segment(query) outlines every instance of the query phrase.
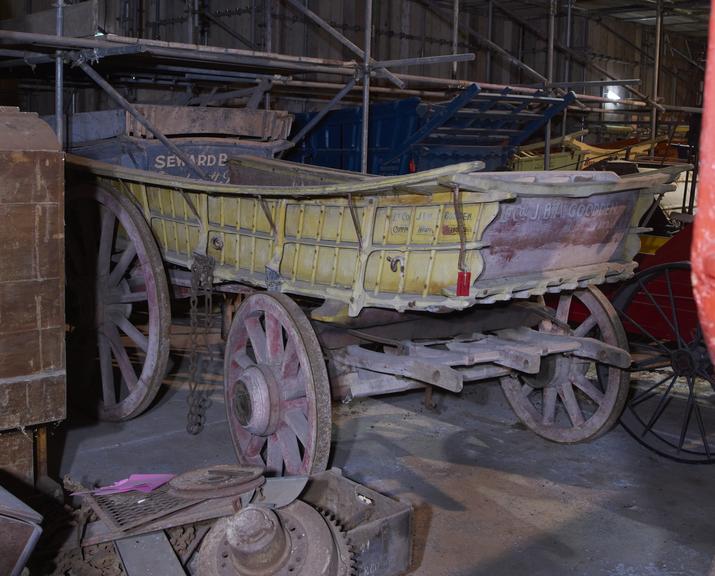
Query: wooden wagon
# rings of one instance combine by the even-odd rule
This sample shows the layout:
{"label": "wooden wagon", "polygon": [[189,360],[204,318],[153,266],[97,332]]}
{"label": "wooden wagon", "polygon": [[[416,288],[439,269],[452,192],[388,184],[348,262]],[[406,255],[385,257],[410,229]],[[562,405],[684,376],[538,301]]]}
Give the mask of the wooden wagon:
{"label": "wooden wagon", "polygon": [[[209,282],[213,291],[245,294],[233,318],[225,345],[224,376],[226,408],[239,461],[265,465],[271,474],[308,474],[326,468],[330,446],[331,400],[435,387],[459,393],[466,382],[499,379],[510,404],[530,430],[557,442],[579,442],[597,437],[617,420],[627,395],[630,359],[625,334],[615,311],[595,285],[630,278],[639,246],[639,221],[657,194],[671,189],[670,175],[659,173],[623,178],[608,172],[480,173],[480,161],[402,176],[376,177],[264,159],[240,158],[233,161],[233,185],[224,185],[130,169],[70,156],[68,232],[74,263],[67,274],[78,289],[101,377],[100,416],[115,420],[131,418],[150,406],[165,373],[169,351],[170,304],[168,284],[188,286]],[[578,326],[567,323],[575,306],[584,313]],[[557,294],[554,307],[545,305],[544,294]]]}

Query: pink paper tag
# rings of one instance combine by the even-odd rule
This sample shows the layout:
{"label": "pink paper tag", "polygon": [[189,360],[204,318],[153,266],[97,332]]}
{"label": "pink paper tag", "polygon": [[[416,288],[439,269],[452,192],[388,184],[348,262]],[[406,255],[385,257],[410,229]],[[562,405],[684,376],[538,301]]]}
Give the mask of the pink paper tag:
{"label": "pink paper tag", "polygon": [[148,493],[170,481],[176,475],[172,474],[132,474],[127,478],[116,482],[111,485],[88,491],[71,493],[74,495],[78,495],[90,493],[94,495],[106,495],[134,491],[139,491],[144,493]]}

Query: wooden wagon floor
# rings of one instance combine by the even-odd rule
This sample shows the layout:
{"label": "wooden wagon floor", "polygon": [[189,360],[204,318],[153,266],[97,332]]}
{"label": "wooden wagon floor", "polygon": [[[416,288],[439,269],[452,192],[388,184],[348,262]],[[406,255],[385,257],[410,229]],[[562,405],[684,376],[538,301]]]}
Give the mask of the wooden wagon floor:
{"label": "wooden wagon floor", "polygon": [[[334,407],[334,453],[330,461],[348,476],[382,492],[410,502],[415,506],[415,540],[413,574],[427,576],[527,575],[640,576],[674,576],[715,574],[715,491],[711,490],[715,467],[682,465],[662,459],[640,446],[620,428],[589,445],[558,446],[539,439],[516,422],[496,385],[469,386],[462,397],[438,395],[438,413],[424,410],[419,393],[370,399]],[[233,462],[234,456],[224,413],[219,362],[211,379],[215,390],[206,428],[198,437],[185,433],[187,403],[184,383],[189,359],[178,350],[171,358],[176,362],[160,399],[147,413],[126,424],[92,424],[76,419],[68,424],[59,471],[87,483],[108,483],[134,472],[178,472],[207,464]],[[185,326],[176,326],[175,346],[186,345]],[[63,435],[61,428],[54,433],[58,442]]]}

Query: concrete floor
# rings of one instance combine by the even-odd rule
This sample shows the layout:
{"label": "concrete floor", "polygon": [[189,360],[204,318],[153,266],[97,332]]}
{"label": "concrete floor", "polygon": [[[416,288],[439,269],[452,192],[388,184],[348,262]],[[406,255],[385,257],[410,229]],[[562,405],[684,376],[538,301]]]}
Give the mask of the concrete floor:
{"label": "concrete floor", "polygon": [[[410,574],[422,576],[532,575],[635,576],[715,575],[715,492],[712,481],[715,467],[676,464],[651,454],[619,428],[591,444],[570,446],[550,444],[529,432],[514,417],[495,384],[469,386],[461,396],[439,395],[437,412],[424,410],[419,393],[368,399],[334,407],[332,465],[342,468],[345,475],[414,506],[414,562]],[[136,472],[179,472],[201,466],[235,461],[226,421],[218,373],[206,428],[198,437],[185,433],[187,403],[181,369],[168,378],[164,393],[151,409],[135,420],[121,424],[72,422],[54,433],[58,443],[64,435],[60,472],[88,484],[111,482]]]}

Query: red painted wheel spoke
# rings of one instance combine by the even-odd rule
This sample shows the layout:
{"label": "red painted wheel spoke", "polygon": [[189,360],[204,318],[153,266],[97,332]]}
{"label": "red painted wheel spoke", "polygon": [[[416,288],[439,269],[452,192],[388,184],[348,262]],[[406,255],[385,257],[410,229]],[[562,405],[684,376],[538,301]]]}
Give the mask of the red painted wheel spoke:
{"label": "red painted wheel spoke", "polygon": [[137,379],[136,374],[125,348],[122,343],[119,333],[115,325],[111,324],[105,324],[105,333],[109,341],[110,346],[115,359],[118,365],[123,379],[130,391],[133,391],[137,386]]}
{"label": "red painted wheel spoke", "polygon": [[267,358],[270,363],[275,364],[280,363],[283,356],[284,349],[283,338],[283,328],[278,319],[273,314],[265,313],[265,331],[267,351]]}
{"label": "red painted wheel spoke", "polygon": [[306,396],[305,380],[299,377],[294,377],[282,380],[281,389],[283,400],[292,400]]}
{"label": "red painted wheel spoke", "polygon": [[291,338],[289,338],[286,345],[281,366],[280,375],[283,378],[287,378],[296,374],[299,369],[299,361],[295,345],[295,341]]}
{"label": "red painted wheel spoke", "polygon": [[257,362],[262,363],[267,362],[267,357],[266,336],[264,331],[257,316],[246,318],[245,325]]}
{"label": "red painted wheel spoke", "polygon": [[114,377],[110,347],[110,343],[104,334],[98,334],[98,341],[100,373],[102,387],[102,399],[105,406],[110,406],[116,404],[116,392],[114,384]]}
{"label": "red painted wheel spoke", "polygon": [[572,383],[582,391],[595,402],[600,405],[604,399],[604,395],[594,384],[594,383],[583,374],[579,372],[574,372]]}
{"label": "red painted wheel spoke", "polygon": [[109,287],[117,286],[127,271],[130,265],[133,261],[136,255],[136,249],[133,243],[130,243],[122,253],[122,255],[110,274],[109,279]]}
{"label": "red painted wheel spoke", "polygon": [[276,475],[282,475],[283,469],[283,458],[282,449],[276,434],[273,434],[268,438],[267,443],[266,470]]}
{"label": "red painted wheel spoke", "polygon": [[298,440],[294,432],[288,426],[283,425],[278,428],[276,433],[281,450],[282,456],[285,466],[286,473],[291,474],[297,474],[301,472],[302,462],[298,444]]}
{"label": "red painted wheel spoke", "polygon": [[244,369],[250,366],[255,364],[254,362],[247,353],[245,347],[235,352],[231,357],[231,362],[236,365]]}
{"label": "red painted wheel spoke", "polygon": [[572,385],[566,381],[559,388],[558,393],[561,399],[573,426],[581,426],[585,421],[582,412],[575,395]]}
{"label": "red painted wheel spoke", "polygon": [[304,414],[307,413],[308,401],[307,397],[303,397],[295,399],[284,401],[281,405],[286,412],[292,409],[300,409]]}
{"label": "red painted wheel spoke", "polygon": [[284,417],[285,422],[303,445],[306,446],[308,441],[309,427],[307,418],[304,412],[300,409],[296,408],[285,412]]}
{"label": "red painted wheel spoke", "polygon": [[252,457],[260,456],[261,451],[265,445],[266,441],[266,437],[254,435],[255,436],[249,436],[249,439],[245,447],[245,451],[247,456]]}
{"label": "red painted wheel spoke", "polygon": [[109,274],[109,271],[116,219],[115,215],[108,208],[102,208],[101,213],[101,227],[99,245],[99,250],[97,260],[97,270],[100,275]]}
{"label": "red painted wheel spoke", "polygon": [[146,353],[148,349],[148,338],[125,317],[121,316],[116,319],[116,324],[142,351]]}
{"label": "red painted wheel spoke", "polygon": [[235,435],[234,437],[237,441],[248,461],[252,464],[261,466],[265,465],[260,455],[262,449],[266,442],[266,437],[254,436],[249,432],[241,429],[234,431]]}

